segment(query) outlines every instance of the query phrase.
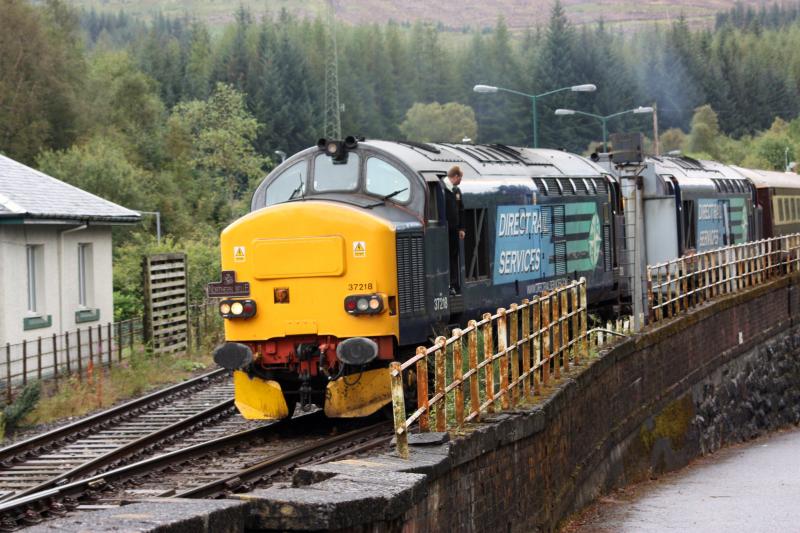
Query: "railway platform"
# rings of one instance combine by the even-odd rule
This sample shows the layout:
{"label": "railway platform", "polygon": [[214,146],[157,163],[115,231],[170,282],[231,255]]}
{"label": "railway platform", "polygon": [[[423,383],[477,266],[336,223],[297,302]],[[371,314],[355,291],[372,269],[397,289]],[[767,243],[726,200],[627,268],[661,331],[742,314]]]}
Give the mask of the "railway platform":
{"label": "railway platform", "polygon": [[797,453],[800,448],[800,429],[796,428],[726,449],[698,460],[686,469],[666,475],[657,480],[617,492],[602,499],[565,529],[570,533],[642,532],[685,531],[708,533],[739,531],[764,532],[797,531],[800,517],[797,499],[800,494],[800,465],[797,460]]}

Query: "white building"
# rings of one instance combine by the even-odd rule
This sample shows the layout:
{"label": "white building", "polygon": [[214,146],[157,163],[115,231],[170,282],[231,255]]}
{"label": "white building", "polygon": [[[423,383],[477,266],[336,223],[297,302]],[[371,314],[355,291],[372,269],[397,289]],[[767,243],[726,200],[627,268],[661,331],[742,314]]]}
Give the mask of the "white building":
{"label": "white building", "polygon": [[115,204],[0,155],[0,346],[58,334],[80,327],[113,321],[112,250],[112,225],[137,223],[141,218],[138,213]]}

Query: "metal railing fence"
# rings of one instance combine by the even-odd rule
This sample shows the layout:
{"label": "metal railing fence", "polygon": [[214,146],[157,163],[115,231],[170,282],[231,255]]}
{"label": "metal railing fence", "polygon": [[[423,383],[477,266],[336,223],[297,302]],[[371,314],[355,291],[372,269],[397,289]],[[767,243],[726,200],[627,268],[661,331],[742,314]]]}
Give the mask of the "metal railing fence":
{"label": "metal railing fence", "polygon": [[[492,314],[484,314],[480,321],[471,320],[465,329],[454,329],[450,338],[438,337],[432,347],[417,347],[416,355],[403,363],[393,362],[390,366],[393,412],[398,454],[408,458],[408,434],[415,423],[420,432],[446,431],[480,419],[482,414],[510,408],[542,392],[541,388],[593,351],[631,333],[633,317],[622,317],[601,327],[587,329],[588,314],[585,278],[568,285]],[[786,274],[800,271],[800,233],[726,247],[684,257],[647,267],[648,322],[652,323],[678,314],[715,297],[754,287]],[[415,395],[417,408],[406,417],[406,394]]]}
{"label": "metal railing fence", "polygon": [[647,279],[648,317],[650,323],[671,317],[719,296],[756,286],[788,273],[800,271],[800,233],[740,244],[691,255],[647,267]]}
{"label": "metal railing fence", "polygon": [[[465,329],[454,329],[450,338],[438,337],[432,347],[418,347],[415,356],[403,363],[393,362],[390,368],[395,431],[398,451],[402,457],[408,457],[408,429],[417,422],[420,432],[431,431],[431,417],[436,431],[444,431],[480,419],[482,413],[493,413],[497,408],[508,409],[537,394],[554,379],[559,379],[562,371],[567,371],[588,350],[586,280],[582,278],[568,285],[505,309],[500,309],[493,315],[486,312],[480,321],[471,320]],[[417,409],[406,418],[404,383],[416,383]]]}
{"label": "metal railing fence", "polygon": [[[13,400],[16,388],[25,386],[30,380],[57,379],[74,376],[82,380],[89,370],[99,366],[110,367],[121,362],[137,350],[144,350],[146,345],[142,317],[79,328],[74,330],[13,344],[9,343],[0,346],[0,393],[8,404]],[[219,339],[222,332],[222,322],[216,310],[216,301],[201,302],[188,305],[190,346],[198,346],[207,338]]]}

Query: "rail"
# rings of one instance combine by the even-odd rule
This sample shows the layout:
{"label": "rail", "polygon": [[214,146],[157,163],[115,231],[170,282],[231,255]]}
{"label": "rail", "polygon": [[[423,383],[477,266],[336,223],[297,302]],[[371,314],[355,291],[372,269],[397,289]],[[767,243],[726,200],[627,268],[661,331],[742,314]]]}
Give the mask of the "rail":
{"label": "rail", "polygon": [[648,322],[653,323],[671,317],[717,297],[760,285],[785,274],[800,271],[800,233],[735,245],[690,255],[647,267]]}
{"label": "rail", "polygon": [[[494,413],[497,408],[508,409],[542,392],[552,379],[559,379],[562,371],[566,371],[588,351],[586,279],[582,278],[565,286],[505,309],[498,309],[495,314],[485,313],[480,321],[471,320],[465,329],[454,329],[450,338],[438,337],[432,347],[418,347],[414,356],[402,364],[395,362],[391,364],[391,375],[394,422],[398,453],[404,458],[408,457],[408,433],[413,424],[417,424],[420,432],[431,431],[431,417],[436,431],[445,431],[480,419],[482,413]],[[404,384],[415,383],[417,409],[407,417]],[[434,379],[429,383],[431,367]]]}

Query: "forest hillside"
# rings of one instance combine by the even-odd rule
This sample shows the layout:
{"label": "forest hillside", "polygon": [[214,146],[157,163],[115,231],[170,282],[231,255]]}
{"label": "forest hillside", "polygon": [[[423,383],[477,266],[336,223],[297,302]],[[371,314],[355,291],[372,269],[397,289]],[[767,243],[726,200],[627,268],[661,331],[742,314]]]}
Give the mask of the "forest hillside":
{"label": "forest hillside", "polygon": [[[165,239],[157,246],[152,216],[139,226],[115,234],[115,301],[118,317],[127,318],[141,309],[140,257],[144,252],[180,250],[189,252],[191,295],[201,299],[205,284],[219,277],[219,231],[247,211],[253,189],[280,160],[279,152],[290,154],[316,143],[324,130],[326,50],[330,42],[325,21],[281,11],[265,17],[244,7],[234,8],[231,22],[216,28],[198,17],[160,15],[141,17],[127,13],[77,9],[57,0],[32,5],[26,0],[0,0],[0,152],[131,209],[160,212]],[[537,100],[539,146],[589,154],[602,138],[600,121],[588,116],[554,114],[559,107],[605,116],[647,105],[657,108],[662,153],[677,149],[686,154],[756,168],[781,169],[800,155],[800,2],[749,9],[741,5],[715,15],[713,25],[695,29],[685,17],[627,34],[601,21],[583,25],[573,23],[558,1],[540,9],[549,13],[545,23],[514,33],[508,17],[492,17],[491,28],[464,32],[458,40],[440,26],[426,22],[337,25],[339,94],[343,135],[423,141],[460,141],[466,136],[476,142],[533,145],[531,100],[515,93],[474,93],[475,84],[493,85],[531,95],[582,84],[595,84],[596,92],[561,91]],[[641,132],[654,139],[652,114],[626,114],[608,120],[608,132]]]}
{"label": "forest hillside", "polygon": [[[352,25],[394,22],[398,23],[431,22],[445,29],[460,31],[468,29],[487,29],[492,27],[500,14],[505,18],[510,29],[516,31],[546,23],[551,3],[541,0],[494,0],[490,2],[479,0],[442,0],[435,2],[420,0],[334,0],[336,15],[339,20]],[[76,7],[114,13],[123,10],[131,15],[147,16],[159,13],[169,16],[191,15],[214,27],[222,26],[233,21],[237,8],[242,7],[257,15],[278,12],[285,9],[294,16],[314,18],[324,10],[329,0],[177,0],[167,3],[156,0],[70,0],[70,4]],[[563,4],[569,20],[575,24],[595,23],[599,19],[633,28],[656,21],[670,22],[683,15],[692,27],[712,24],[718,12],[733,8],[738,0],[674,0],[667,2],[660,0],[565,0]],[[763,0],[744,0],[739,3],[744,7],[758,8],[763,5]]]}

